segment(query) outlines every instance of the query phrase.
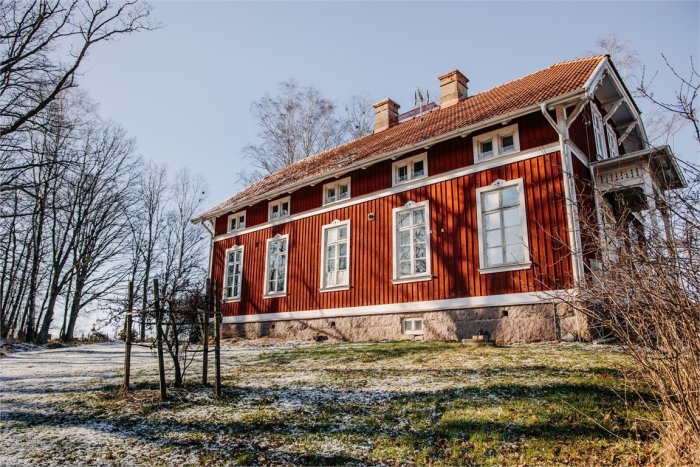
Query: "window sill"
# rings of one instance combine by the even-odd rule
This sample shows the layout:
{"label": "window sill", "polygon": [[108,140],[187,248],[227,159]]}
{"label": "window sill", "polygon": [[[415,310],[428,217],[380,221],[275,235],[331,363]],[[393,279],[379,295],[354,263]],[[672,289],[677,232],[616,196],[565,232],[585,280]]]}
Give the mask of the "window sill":
{"label": "window sill", "polygon": [[425,335],[424,334],[424,332],[420,331],[412,332],[408,331],[410,332],[403,332],[404,335],[421,336]]}
{"label": "window sill", "polygon": [[227,298],[223,300],[223,303],[237,303],[241,301],[241,298]]}
{"label": "window sill", "polygon": [[484,268],[480,268],[479,271],[481,275],[502,272],[520,270],[529,269],[533,263],[529,262],[526,262],[524,263],[520,263],[508,264],[501,266]]}
{"label": "window sill", "polygon": [[282,298],[287,296],[287,293],[285,292],[279,292],[281,293],[269,294],[265,294],[263,295],[263,299]]}
{"label": "window sill", "polygon": [[341,285],[339,286],[328,287],[320,288],[319,291],[321,293],[334,292],[339,291],[343,291],[350,290],[350,286],[348,285]]}
{"label": "window sill", "polygon": [[427,178],[429,176],[426,174],[419,177],[410,178],[410,179],[402,181],[396,181],[394,178],[392,186],[398,186],[411,183],[412,182],[423,179]]}
{"label": "window sill", "polygon": [[422,275],[414,276],[410,276],[399,278],[393,279],[393,284],[399,284],[424,281],[432,280],[433,278],[432,274],[424,274]]}
{"label": "window sill", "polygon": [[348,197],[343,198],[332,201],[324,201],[322,205],[325,206],[341,203],[342,202],[350,199],[352,198],[348,196]]}
{"label": "window sill", "polygon": [[268,222],[273,223],[275,223],[279,221],[282,221],[287,218],[291,217],[290,213],[286,215],[268,219]]}

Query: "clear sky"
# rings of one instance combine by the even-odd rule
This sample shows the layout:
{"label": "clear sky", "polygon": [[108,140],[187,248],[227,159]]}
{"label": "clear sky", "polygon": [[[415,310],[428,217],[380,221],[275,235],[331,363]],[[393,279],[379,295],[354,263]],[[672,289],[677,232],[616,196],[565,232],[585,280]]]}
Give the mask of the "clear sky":
{"label": "clear sky", "polygon": [[[470,93],[479,92],[557,62],[585,55],[598,38],[614,33],[630,43],[650,71],[662,70],[656,82],[658,96],[669,96],[675,86],[663,69],[662,52],[681,70],[687,70],[690,56],[700,63],[699,2],[626,2],[386,2],[382,3],[298,2],[154,2],[154,16],[164,25],[160,30],[138,34],[95,48],[82,72],[81,84],[101,106],[101,114],[122,124],[137,140],[140,153],[146,158],[167,163],[172,170],[185,166],[204,175],[210,187],[209,203],[217,202],[240,190],[235,174],[246,165],[241,155],[244,144],[255,140],[257,130],[250,117],[250,103],[268,92],[275,92],[278,82],[291,78],[316,87],[327,97],[341,104],[353,94],[367,93],[375,102],[389,96],[401,104],[403,112],[412,108],[415,88],[429,89],[432,97],[438,95],[437,76],[457,67],[470,78]],[[673,148],[681,158],[700,162],[700,156],[687,131],[675,138]]]}

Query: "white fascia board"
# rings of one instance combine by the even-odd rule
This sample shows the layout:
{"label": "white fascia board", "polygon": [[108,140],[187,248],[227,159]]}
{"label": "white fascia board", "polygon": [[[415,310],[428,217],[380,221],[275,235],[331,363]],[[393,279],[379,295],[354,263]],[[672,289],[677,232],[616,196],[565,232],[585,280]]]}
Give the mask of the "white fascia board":
{"label": "white fascia board", "polygon": [[359,316],[442,311],[447,310],[488,307],[528,305],[532,304],[551,303],[575,295],[572,290],[563,289],[539,292],[532,292],[437,300],[354,307],[325,309],[260,314],[252,315],[224,316],[223,324],[253,323],[260,322],[298,320]]}

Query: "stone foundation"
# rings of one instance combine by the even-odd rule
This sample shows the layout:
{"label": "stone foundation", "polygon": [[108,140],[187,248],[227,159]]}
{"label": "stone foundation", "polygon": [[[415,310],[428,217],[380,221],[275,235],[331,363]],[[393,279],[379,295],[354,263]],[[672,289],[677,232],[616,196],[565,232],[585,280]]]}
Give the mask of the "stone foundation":
{"label": "stone foundation", "polygon": [[[566,305],[567,304],[544,304],[481,308],[414,313],[403,313],[363,316],[232,324],[223,324],[223,337],[256,338],[265,337],[294,340],[320,340],[324,339],[346,341],[409,340],[458,341],[485,332],[499,344],[519,343],[560,340],[589,340],[586,318]],[[402,334],[402,318],[423,318],[424,335]]]}

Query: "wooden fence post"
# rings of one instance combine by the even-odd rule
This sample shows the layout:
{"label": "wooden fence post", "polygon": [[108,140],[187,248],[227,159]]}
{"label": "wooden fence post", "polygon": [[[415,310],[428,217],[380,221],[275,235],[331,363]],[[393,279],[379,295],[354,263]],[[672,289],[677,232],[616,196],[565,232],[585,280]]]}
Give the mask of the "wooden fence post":
{"label": "wooden fence post", "polygon": [[219,295],[219,288],[218,283],[214,282],[214,294],[215,316],[215,394],[217,398],[221,398],[222,394],[221,383],[221,361],[220,350],[221,328],[221,313]]}
{"label": "wooden fence post", "polygon": [[130,378],[130,362],[131,358],[132,336],[133,305],[133,282],[129,281],[128,286],[128,291],[126,312],[125,347],[124,372],[123,391],[128,393]]}
{"label": "wooden fence post", "polygon": [[153,279],[154,295],[154,307],[156,319],[157,347],[159,374],[160,396],[161,401],[165,401],[167,397],[164,363],[163,346],[163,337],[161,323],[162,320],[161,309],[159,301],[158,279]]}
{"label": "wooden fence post", "polygon": [[212,309],[211,304],[211,283],[208,277],[205,284],[205,302],[204,313],[202,314],[203,330],[203,356],[202,379],[202,384],[206,386],[208,383],[208,371],[209,329],[209,321]]}

